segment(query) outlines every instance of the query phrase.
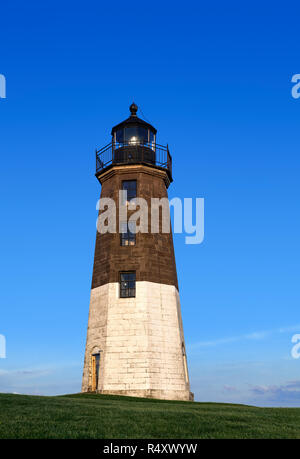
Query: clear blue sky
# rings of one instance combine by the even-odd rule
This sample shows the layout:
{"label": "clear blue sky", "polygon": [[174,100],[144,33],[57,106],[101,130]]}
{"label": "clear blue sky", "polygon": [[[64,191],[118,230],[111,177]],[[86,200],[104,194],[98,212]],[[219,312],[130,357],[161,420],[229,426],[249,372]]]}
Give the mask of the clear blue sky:
{"label": "clear blue sky", "polygon": [[0,51],[0,71],[7,79],[7,99],[0,99],[1,205],[1,303],[0,332],[7,338],[7,359],[0,359],[0,391],[45,394],[53,394],[80,391],[95,237],[96,204],[101,189],[94,176],[94,149],[110,142],[110,128],[128,116],[128,107],[133,98],[157,129],[159,143],[169,143],[174,165],[174,182],[170,188],[170,197],[205,197],[205,241],[199,246],[185,245],[182,234],[174,237],[191,383],[197,400],[236,402],[270,405],[300,406],[300,360],[291,359],[291,336],[300,332],[299,249],[299,139],[300,101],[291,97],[291,76],[300,72],[299,4],[271,2],[162,2],[61,2],[54,1],[6,2],[1,6]]}

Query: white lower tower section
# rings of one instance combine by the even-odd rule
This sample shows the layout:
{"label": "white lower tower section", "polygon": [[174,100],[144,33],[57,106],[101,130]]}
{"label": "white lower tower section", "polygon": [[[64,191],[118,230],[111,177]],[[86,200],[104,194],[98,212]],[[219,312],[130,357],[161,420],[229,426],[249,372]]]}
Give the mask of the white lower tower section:
{"label": "white lower tower section", "polygon": [[[191,397],[178,290],[175,286],[142,281],[136,283],[136,298],[119,298],[119,283],[109,283],[91,290],[90,308],[82,387],[83,392],[95,390],[100,393],[115,394],[178,400],[190,400]],[[95,355],[97,359],[95,364]]]}

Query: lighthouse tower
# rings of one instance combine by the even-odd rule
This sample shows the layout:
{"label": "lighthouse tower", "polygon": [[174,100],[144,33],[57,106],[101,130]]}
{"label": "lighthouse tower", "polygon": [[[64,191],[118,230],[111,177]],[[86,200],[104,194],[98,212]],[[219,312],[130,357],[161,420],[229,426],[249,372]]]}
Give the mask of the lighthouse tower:
{"label": "lighthouse tower", "polygon": [[[116,214],[119,218],[121,204],[126,205],[136,198],[142,198],[148,203],[148,232],[138,232],[126,221],[116,225],[116,232],[97,233],[95,251],[82,386],[82,392],[92,392],[178,400],[192,400],[188,372],[173,244],[172,232],[163,231],[161,221],[157,232],[151,232],[151,198],[167,198],[167,189],[172,181],[172,159],[168,148],[156,143],[156,129],[137,116],[138,107],[133,103],[130,107],[131,117],[112,128],[112,143],[96,152],[96,176],[102,186],[100,198],[112,198],[116,206]],[[127,200],[124,204],[120,202],[120,190],[127,193]]]}

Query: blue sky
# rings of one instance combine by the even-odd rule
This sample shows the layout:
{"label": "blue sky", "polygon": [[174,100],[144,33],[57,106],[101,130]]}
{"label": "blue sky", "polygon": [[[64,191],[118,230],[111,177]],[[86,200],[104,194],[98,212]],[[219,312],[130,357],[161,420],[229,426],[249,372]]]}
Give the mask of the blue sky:
{"label": "blue sky", "polygon": [[183,235],[175,235],[174,239],[191,382],[197,400],[248,403],[269,406],[300,406],[300,361],[291,357],[292,335],[300,332],[299,301],[299,225],[299,138],[300,100],[291,98],[291,75],[300,72],[300,52],[298,26],[300,9],[298,3],[242,2],[150,2],[59,2],[7,2],[1,6],[0,53],[0,74],[6,75],[7,99],[0,99],[1,205],[1,302],[0,331],[7,339],[7,359],[0,359],[0,391],[45,394],[54,394],[80,391],[95,237],[96,204],[101,189],[94,176],[94,149],[110,142],[110,128],[128,116],[128,105],[134,100],[158,131],[158,143],[168,143],[173,157],[174,182],[169,190],[169,197],[205,197],[205,239],[201,245],[185,245]]}

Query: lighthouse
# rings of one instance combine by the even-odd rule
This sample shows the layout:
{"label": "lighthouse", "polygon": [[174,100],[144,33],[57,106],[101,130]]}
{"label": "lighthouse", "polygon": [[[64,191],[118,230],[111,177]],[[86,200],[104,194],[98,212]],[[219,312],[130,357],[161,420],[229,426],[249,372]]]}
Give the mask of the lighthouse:
{"label": "lighthouse", "polygon": [[[155,232],[150,230],[156,226],[151,223],[151,204],[154,198],[160,200],[168,198],[167,190],[172,181],[172,159],[168,147],[157,144],[157,129],[137,116],[138,107],[133,103],[130,107],[130,117],[113,127],[111,133],[112,139],[110,143],[96,152],[96,176],[101,185],[101,199],[108,198],[115,203],[116,215],[120,220],[113,231],[102,232],[97,231],[95,249],[88,324],[82,384],[82,392],[90,392],[175,400],[193,400],[190,386],[173,243],[172,231],[165,231],[160,220]],[[131,203],[137,202],[140,197],[148,206],[146,228],[142,231],[129,221],[133,212]],[[128,207],[129,222],[121,216],[123,207]]]}

